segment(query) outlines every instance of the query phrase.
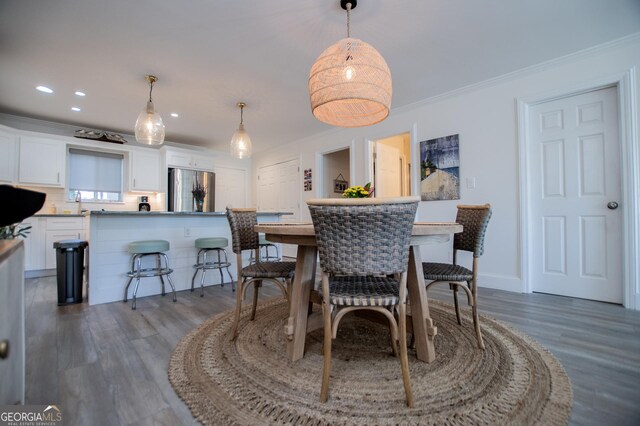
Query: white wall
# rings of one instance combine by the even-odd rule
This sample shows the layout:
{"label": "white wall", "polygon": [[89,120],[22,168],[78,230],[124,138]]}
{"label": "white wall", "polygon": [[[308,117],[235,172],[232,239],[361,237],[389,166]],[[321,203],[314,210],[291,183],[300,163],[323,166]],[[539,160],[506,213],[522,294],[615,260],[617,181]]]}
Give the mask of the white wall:
{"label": "white wall", "polygon": [[[299,157],[301,170],[313,167],[316,180],[317,153],[352,146],[355,168],[352,173],[356,180],[349,184],[365,184],[365,157],[367,150],[367,140],[374,140],[409,131],[412,136],[412,167],[414,183],[419,180],[418,142],[455,133],[460,135],[460,158],[461,200],[426,202],[419,203],[418,220],[431,221],[454,221],[458,203],[471,204],[492,203],[493,215],[488,231],[484,254],[480,263],[480,285],[514,291],[522,291],[520,260],[520,245],[517,119],[516,100],[565,90],[569,92],[573,87],[629,71],[634,67],[633,74],[636,82],[640,76],[640,34],[605,46],[601,46],[569,56],[405,107],[394,109],[386,120],[374,126],[354,129],[337,129],[286,144],[277,149],[255,154],[253,161],[253,169],[279,161]],[[436,260],[447,260],[452,254],[444,247],[433,246],[423,250],[425,258]],[[300,187],[301,220],[310,220],[308,210],[303,206],[306,199],[321,196],[314,181],[314,191],[304,192]],[[637,123],[639,91],[635,86],[634,112]],[[466,179],[476,177],[476,189],[466,188]]]}
{"label": "white wall", "polygon": [[348,182],[350,178],[350,153],[349,149],[344,149],[342,150],[323,155],[323,169],[323,179],[324,183],[323,194],[323,198],[340,198],[343,194],[334,192],[334,181],[340,174]]}

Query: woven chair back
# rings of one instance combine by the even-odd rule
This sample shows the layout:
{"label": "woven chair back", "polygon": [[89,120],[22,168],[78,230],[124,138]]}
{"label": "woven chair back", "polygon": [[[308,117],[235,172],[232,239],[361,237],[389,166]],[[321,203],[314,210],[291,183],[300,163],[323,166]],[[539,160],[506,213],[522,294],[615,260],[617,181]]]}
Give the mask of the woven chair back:
{"label": "woven chair back", "polygon": [[227,207],[226,211],[226,215],[230,226],[232,238],[232,248],[234,253],[239,254],[244,250],[251,250],[259,248],[259,237],[257,232],[255,232],[254,227],[257,223],[257,212],[253,209],[231,209]]}
{"label": "woven chair back", "polygon": [[412,199],[410,203],[351,205],[309,205],[314,226],[322,270],[328,274],[358,276],[385,275],[405,272],[407,268],[411,233],[418,203]]}
{"label": "woven chair back", "polygon": [[455,234],[453,246],[454,250],[462,250],[472,252],[474,257],[478,257],[482,256],[484,248],[484,241],[487,227],[492,213],[490,203],[483,205],[473,205],[469,206],[459,205],[457,212],[456,222],[463,225],[463,232]]}

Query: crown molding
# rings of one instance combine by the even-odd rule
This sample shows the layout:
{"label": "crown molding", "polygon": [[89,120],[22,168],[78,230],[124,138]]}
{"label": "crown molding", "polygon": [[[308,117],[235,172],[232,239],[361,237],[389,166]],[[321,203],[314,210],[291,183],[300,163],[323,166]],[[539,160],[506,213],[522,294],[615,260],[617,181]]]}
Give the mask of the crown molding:
{"label": "crown molding", "polygon": [[458,88],[409,104],[401,106],[396,108],[392,108],[391,112],[398,114],[413,110],[420,107],[432,104],[467,93],[495,86],[514,79],[520,78],[590,56],[612,49],[622,47],[640,41],[640,31],[615,40],[600,44],[553,59],[536,64],[492,78]]}

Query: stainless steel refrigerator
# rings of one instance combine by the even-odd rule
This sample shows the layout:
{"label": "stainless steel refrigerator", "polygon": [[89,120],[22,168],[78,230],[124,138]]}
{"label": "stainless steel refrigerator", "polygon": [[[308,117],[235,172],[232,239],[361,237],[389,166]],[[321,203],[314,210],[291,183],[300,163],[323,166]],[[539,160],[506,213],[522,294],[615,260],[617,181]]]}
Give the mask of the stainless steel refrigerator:
{"label": "stainless steel refrigerator", "polygon": [[203,212],[211,212],[215,211],[215,174],[211,172],[207,172],[175,168],[170,168],[168,178],[168,195],[167,202],[169,211],[182,212],[189,212],[196,211],[196,204],[192,192],[196,184],[204,185],[206,193],[204,199]]}

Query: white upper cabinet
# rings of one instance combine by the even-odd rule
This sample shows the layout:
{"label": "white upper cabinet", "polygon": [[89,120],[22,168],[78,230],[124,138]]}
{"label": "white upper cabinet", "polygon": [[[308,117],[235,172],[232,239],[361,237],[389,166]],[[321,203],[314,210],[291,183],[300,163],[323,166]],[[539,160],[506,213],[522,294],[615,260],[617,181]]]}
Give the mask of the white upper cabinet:
{"label": "white upper cabinet", "polygon": [[0,131],[0,182],[5,183],[12,183],[16,181],[17,148],[17,137],[12,134]]}
{"label": "white upper cabinet", "polygon": [[169,167],[193,169],[208,171],[213,171],[214,165],[214,161],[212,157],[208,157],[199,153],[191,153],[179,151],[167,150],[167,166]]}
{"label": "white upper cabinet", "polygon": [[163,192],[161,174],[161,165],[160,152],[149,149],[144,151],[132,151],[130,154],[130,190],[135,191]]}
{"label": "white upper cabinet", "polygon": [[24,184],[39,185],[57,187],[65,187],[65,174],[66,144],[61,141],[36,137],[26,136],[21,136],[19,146],[19,169],[18,182]]}

